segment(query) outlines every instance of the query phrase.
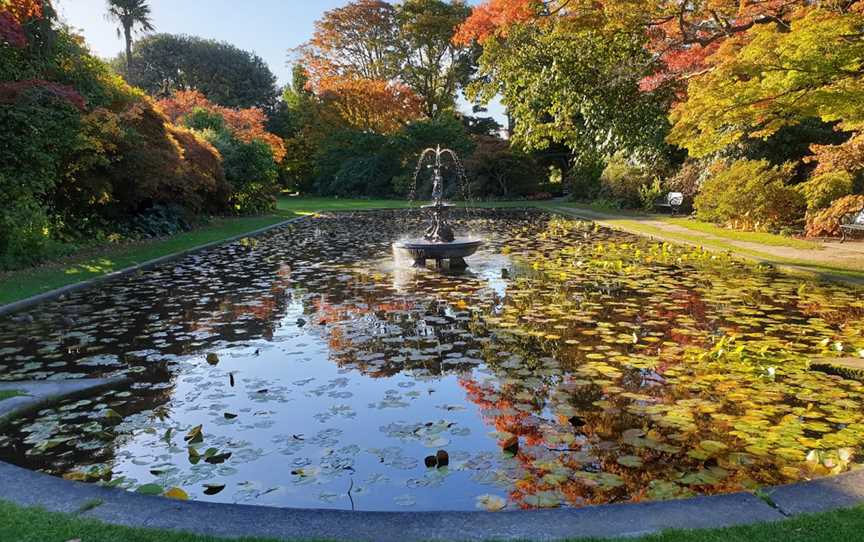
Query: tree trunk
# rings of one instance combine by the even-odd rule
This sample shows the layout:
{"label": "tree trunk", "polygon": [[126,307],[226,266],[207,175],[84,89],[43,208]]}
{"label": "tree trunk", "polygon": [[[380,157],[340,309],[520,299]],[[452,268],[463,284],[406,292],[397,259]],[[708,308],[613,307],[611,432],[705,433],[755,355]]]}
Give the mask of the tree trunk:
{"label": "tree trunk", "polygon": [[132,50],[132,39],[131,30],[132,30],[130,25],[124,25],[125,42],[126,50],[126,64],[127,80],[131,79]]}

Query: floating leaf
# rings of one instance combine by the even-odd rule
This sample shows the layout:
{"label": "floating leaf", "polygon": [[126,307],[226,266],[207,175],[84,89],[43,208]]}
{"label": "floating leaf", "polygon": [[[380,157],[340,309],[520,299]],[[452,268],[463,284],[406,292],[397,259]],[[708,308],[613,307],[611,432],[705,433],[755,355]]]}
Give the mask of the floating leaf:
{"label": "floating leaf", "polygon": [[204,494],[211,496],[219,493],[225,489],[225,484],[204,484]]}
{"label": "floating leaf", "polygon": [[172,487],[164,492],[163,496],[174,499],[181,500],[189,500],[189,496],[183,489],[176,487]]}
{"label": "floating leaf", "polygon": [[136,492],[145,495],[153,496],[157,496],[162,495],[165,491],[163,487],[158,484],[152,483],[139,486],[136,490]]}
{"label": "floating leaf", "polygon": [[641,458],[637,456],[629,455],[625,455],[617,458],[617,463],[623,466],[634,468],[642,467],[643,463]]}
{"label": "floating leaf", "polygon": [[506,501],[502,498],[495,495],[485,494],[477,497],[477,507],[490,512],[496,512],[506,508]]}
{"label": "floating leaf", "polygon": [[199,443],[203,441],[203,425],[198,425],[189,430],[184,437],[185,441],[190,444],[194,444]]}

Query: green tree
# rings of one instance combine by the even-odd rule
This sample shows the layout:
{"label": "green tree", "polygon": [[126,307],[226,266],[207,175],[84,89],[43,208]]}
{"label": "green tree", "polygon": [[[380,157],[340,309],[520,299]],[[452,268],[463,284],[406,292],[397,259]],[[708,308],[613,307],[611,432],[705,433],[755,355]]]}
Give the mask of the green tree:
{"label": "green tree", "polygon": [[118,37],[123,37],[125,41],[126,69],[127,73],[131,72],[133,33],[138,29],[144,32],[149,32],[155,30],[150,17],[151,11],[147,0],[107,0],[107,15],[108,19],[116,22],[120,25],[117,30]]}
{"label": "green tree", "polygon": [[453,38],[456,27],[463,23],[471,13],[470,9],[462,0],[454,0],[448,3],[442,0],[407,0],[396,7],[396,18],[398,25],[397,49],[402,63],[399,69],[399,78],[409,86],[423,99],[425,112],[429,118],[442,111],[454,109],[458,88],[468,80],[473,65],[474,51],[472,47],[455,44]]}
{"label": "green tree", "polygon": [[530,150],[544,150],[561,143],[571,150],[575,164],[593,160],[599,155],[610,155],[619,150],[637,151],[652,156],[667,150],[663,140],[667,130],[666,111],[669,97],[659,92],[640,92],[639,81],[652,70],[652,58],[645,48],[646,36],[640,28],[607,31],[564,18],[555,18],[540,24],[517,24],[510,28],[505,39],[490,39],[485,42],[476,80],[469,87],[467,95],[474,100],[487,102],[499,94],[514,122],[513,140]]}
{"label": "green tree", "polygon": [[199,90],[210,100],[225,107],[238,108],[259,107],[270,113],[275,106],[278,95],[275,76],[264,61],[259,56],[226,43],[193,36],[165,34],[161,33],[148,36],[135,43],[132,52],[132,64],[135,68],[130,71],[120,62],[114,62],[130,83],[143,89],[151,95],[161,98],[169,96],[176,90]]}

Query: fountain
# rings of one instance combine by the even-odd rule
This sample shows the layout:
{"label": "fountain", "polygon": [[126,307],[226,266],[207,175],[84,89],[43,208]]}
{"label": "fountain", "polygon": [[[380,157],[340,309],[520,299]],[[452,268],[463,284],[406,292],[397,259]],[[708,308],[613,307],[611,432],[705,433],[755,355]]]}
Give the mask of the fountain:
{"label": "fountain", "polygon": [[422,208],[431,211],[431,224],[426,230],[422,239],[413,239],[394,243],[394,248],[412,259],[415,267],[424,267],[428,260],[433,260],[437,267],[443,267],[446,260],[449,269],[463,269],[468,266],[464,258],[472,255],[481,247],[482,241],[478,239],[457,238],[448,221],[448,214],[453,205],[444,202],[444,182],[442,171],[444,164],[441,158],[448,156],[457,170],[464,192],[466,187],[464,171],[456,153],[449,149],[439,147],[426,149],[421,154],[414,177],[414,188],[412,192],[412,200],[416,191],[417,180],[424,163],[431,156],[435,160],[426,166],[432,169],[433,178],[432,195],[433,204],[421,206]]}

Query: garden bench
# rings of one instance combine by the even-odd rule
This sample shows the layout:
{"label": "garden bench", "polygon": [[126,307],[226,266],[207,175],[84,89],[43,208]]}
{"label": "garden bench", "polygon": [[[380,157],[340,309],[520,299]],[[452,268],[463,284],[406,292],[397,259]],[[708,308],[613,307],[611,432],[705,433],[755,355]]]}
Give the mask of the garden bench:
{"label": "garden bench", "polygon": [[841,222],[840,228],[841,232],[841,242],[845,242],[847,236],[864,233],[864,209],[856,215],[852,214],[846,216]]}
{"label": "garden bench", "polygon": [[654,203],[655,208],[669,208],[673,216],[677,214],[684,202],[684,194],[680,192],[668,192],[666,196]]}

